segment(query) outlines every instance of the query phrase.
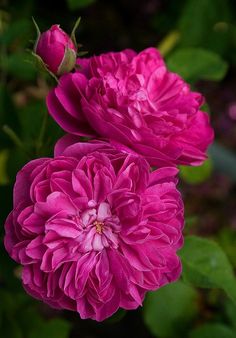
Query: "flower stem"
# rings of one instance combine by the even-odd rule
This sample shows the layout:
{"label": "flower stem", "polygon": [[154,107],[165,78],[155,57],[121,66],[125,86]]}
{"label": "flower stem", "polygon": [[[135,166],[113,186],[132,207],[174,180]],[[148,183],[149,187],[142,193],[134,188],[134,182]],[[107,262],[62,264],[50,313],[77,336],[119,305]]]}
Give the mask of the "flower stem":
{"label": "flower stem", "polygon": [[36,145],[36,154],[39,155],[40,155],[40,151],[42,147],[43,143],[44,136],[46,131],[48,115],[46,110],[44,113],[42,124],[39,135]]}
{"label": "flower stem", "polygon": [[2,128],[3,132],[11,139],[13,143],[23,151],[29,158],[31,157],[30,155],[25,148],[25,146],[21,139],[20,140],[19,136],[15,133],[16,132],[7,125],[4,125]]}

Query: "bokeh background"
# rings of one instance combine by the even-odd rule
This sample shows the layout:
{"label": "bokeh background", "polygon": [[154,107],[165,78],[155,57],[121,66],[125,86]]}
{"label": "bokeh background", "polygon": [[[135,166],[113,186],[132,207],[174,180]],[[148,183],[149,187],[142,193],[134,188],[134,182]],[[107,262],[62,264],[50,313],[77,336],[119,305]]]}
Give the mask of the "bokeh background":
{"label": "bokeh background", "polygon": [[[233,276],[236,264],[236,108],[236,2],[232,0],[71,0],[64,1],[23,0],[0,0],[0,200],[0,338],[106,338],[110,337],[147,338],[156,337],[165,338],[232,338],[236,337],[236,288],[236,282]],[[81,16],[82,20],[77,33],[77,40],[82,45],[81,50],[88,51],[88,55],[131,48],[139,51],[152,45],[159,48],[170,69],[182,75],[193,88],[205,94],[206,102],[204,109],[210,114],[216,137],[215,142],[209,151],[209,158],[203,166],[195,168],[180,167],[180,188],[185,202],[186,214],[185,236],[194,235],[200,236],[203,240],[193,242],[188,236],[185,249],[180,254],[183,260],[184,272],[180,281],[148,295],[143,307],[135,311],[121,311],[103,323],[80,319],[78,314],[65,311],[56,311],[26,295],[20,284],[20,269],[7,255],[3,247],[4,221],[12,206],[12,189],[17,171],[29,160],[41,156],[51,156],[55,141],[64,133],[46,113],[45,96],[54,82],[35,67],[30,54],[36,35],[31,19],[32,15],[36,20],[42,32],[57,22],[65,31],[70,32],[76,19]]]}

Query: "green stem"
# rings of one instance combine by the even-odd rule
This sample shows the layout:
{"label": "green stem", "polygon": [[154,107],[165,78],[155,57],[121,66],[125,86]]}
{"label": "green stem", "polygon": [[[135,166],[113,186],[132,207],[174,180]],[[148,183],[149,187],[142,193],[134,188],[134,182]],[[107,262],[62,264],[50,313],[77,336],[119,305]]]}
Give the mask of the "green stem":
{"label": "green stem", "polygon": [[25,148],[24,144],[17,134],[16,135],[15,131],[11,129],[8,125],[4,125],[2,128],[3,132],[11,139],[13,143],[23,151],[29,158],[31,157],[30,155]]}
{"label": "green stem", "polygon": [[44,114],[42,124],[39,135],[36,145],[36,152],[38,156],[40,155],[40,151],[42,147],[43,143],[43,140],[45,135],[47,123],[48,117],[47,111],[45,111]]}

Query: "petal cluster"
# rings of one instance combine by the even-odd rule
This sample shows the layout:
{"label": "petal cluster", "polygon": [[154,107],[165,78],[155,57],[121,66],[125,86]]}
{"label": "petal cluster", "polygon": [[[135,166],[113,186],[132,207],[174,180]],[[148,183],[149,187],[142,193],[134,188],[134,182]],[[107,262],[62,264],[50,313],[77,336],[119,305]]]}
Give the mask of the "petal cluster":
{"label": "petal cluster", "polygon": [[120,149],[127,147],[132,151],[145,157],[151,165],[161,166],[182,164],[187,165],[200,165],[206,157],[206,149],[213,139],[213,131],[209,123],[208,115],[200,110],[203,100],[199,93],[191,91],[189,86],[177,74],[169,72],[159,53],[155,48],[149,48],[138,54],[131,50],[125,50],[121,52],[103,54],[86,59],[78,59],[79,69],[76,73],[67,74],[61,77],[59,85],[50,92],[47,99],[47,105],[50,113],[57,122],[65,131],[76,135],[106,138]]}
{"label": "petal cluster", "polygon": [[176,188],[176,179],[177,169],[173,167],[165,167],[151,172],[148,163],[141,157],[118,150],[106,142],[96,140],[85,143],[79,142],[72,136],[66,136],[56,145],[54,158],[43,158],[31,161],[18,173],[14,189],[14,208],[6,222],[5,246],[11,257],[23,266],[22,278],[25,289],[32,295],[56,308],[62,308],[79,311],[81,318],[91,318],[100,321],[108,317],[119,308],[134,309],[141,305],[146,291],[154,290],[178,278],[181,270],[181,264],[175,252],[182,246],[183,208],[181,197]]}

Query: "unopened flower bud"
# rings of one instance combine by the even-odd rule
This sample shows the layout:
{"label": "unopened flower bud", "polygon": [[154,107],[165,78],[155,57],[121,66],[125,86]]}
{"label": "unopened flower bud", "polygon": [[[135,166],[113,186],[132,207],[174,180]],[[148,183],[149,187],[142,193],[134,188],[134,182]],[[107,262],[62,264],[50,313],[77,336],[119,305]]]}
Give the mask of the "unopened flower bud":
{"label": "unopened flower bud", "polygon": [[54,74],[59,76],[65,73],[69,72],[74,68],[76,61],[76,49],[74,44],[69,36],[57,25],[53,25],[49,30],[40,34],[36,43],[35,48],[35,53],[41,58],[45,65],[48,70]]}

